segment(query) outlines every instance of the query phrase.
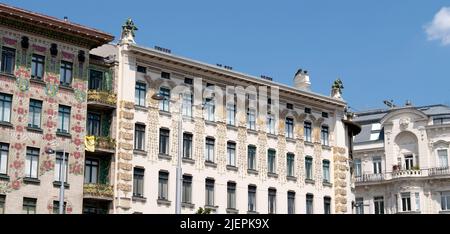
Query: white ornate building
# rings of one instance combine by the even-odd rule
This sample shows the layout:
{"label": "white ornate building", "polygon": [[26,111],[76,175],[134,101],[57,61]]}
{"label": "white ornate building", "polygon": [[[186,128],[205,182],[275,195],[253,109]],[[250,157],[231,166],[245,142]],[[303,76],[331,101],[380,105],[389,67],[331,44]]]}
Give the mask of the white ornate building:
{"label": "white ornate building", "polygon": [[354,169],[356,190],[355,195],[355,212],[372,214],[383,213],[446,213],[450,211],[450,172],[448,162],[448,151],[450,144],[450,107],[442,105],[415,107],[408,104],[404,107],[397,107],[386,110],[377,110],[358,113],[355,121],[362,125],[362,132],[354,138]]}

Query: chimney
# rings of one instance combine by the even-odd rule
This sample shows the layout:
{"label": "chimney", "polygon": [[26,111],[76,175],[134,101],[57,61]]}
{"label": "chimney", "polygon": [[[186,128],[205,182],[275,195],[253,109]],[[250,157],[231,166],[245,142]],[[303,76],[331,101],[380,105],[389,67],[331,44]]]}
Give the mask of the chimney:
{"label": "chimney", "polygon": [[296,73],[294,77],[294,87],[297,89],[305,91],[310,91],[311,82],[310,81],[308,72],[305,70],[299,69]]}

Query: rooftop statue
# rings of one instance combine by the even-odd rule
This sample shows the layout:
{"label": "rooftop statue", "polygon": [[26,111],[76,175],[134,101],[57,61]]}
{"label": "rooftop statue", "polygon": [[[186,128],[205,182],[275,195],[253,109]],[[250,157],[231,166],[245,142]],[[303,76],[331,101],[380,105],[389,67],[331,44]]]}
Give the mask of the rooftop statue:
{"label": "rooftop statue", "polygon": [[135,25],[131,18],[128,18],[128,19],[122,27],[122,32],[121,41],[124,42],[128,42],[135,43],[134,41],[135,33],[138,29]]}

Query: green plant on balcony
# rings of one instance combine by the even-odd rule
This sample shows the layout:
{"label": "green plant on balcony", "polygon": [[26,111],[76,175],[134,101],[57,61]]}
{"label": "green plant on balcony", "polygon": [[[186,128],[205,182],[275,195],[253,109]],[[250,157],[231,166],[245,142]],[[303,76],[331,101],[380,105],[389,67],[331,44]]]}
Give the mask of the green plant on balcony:
{"label": "green plant on balcony", "polygon": [[116,94],[111,92],[112,91],[93,90],[88,90],[88,101],[92,101],[106,104],[115,106],[116,104]]}
{"label": "green plant on balcony", "polygon": [[113,187],[112,185],[106,184],[84,184],[84,189],[83,191],[85,195],[88,195],[98,197],[104,197],[111,198],[114,196]]}
{"label": "green plant on balcony", "polygon": [[415,170],[420,170],[420,168],[417,164],[416,166],[414,166],[410,169]]}
{"label": "green plant on balcony", "polygon": [[95,136],[95,139],[96,147],[106,149],[114,149],[115,147],[115,139],[108,136]]}

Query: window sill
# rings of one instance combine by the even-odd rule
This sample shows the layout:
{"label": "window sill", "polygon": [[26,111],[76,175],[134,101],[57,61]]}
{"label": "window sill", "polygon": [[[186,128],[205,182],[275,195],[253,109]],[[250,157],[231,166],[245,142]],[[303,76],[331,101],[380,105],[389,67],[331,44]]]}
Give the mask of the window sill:
{"label": "window sill", "polygon": [[195,204],[183,202],[181,204],[182,208],[194,209],[195,208]]}
{"label": "window sill", "polygon": [[238,214],[239,212],[237,209],[233,208],[227,208],[226,210],[227,214]]}
{"label": "window sill", "polygon": [[10,122],[0,121],[0,126],[2,127],[13,128],[13,126]]}
{"label": "window sill", "polygon": [[148,107],[139,105],[136,105],[134,106],[136,110],[147,112],[148,112]]}
{"label": "window sill", "polygon": [[256,135],[257,134],[258,134],[257,130],[253,129],[247,129],[247,133]]}
{"label": "window sill", "polygon": [[295,139],[290,137],[286,137],[286,140],[287,142],[296,143],[296,140]]}
{"label": "window sill", "polygon": [[47,85],[46,84],[42,79],[33,78],[33,76],[30,80],[31,84],[32,83],[43,85]]}
{"label": "window sill", "polygon": [[234,125],[227,124],[227,129],[229,130],[233,130],[237,131],[239,129]]}
{"label": "window sill", "polygon": [[247,214],[259,214],[259,212],[255,211],[247,211]]}
{"label": "window sill", "polygon": [[159,114],[164,116],[171,117],[172,116],[170,112],[162,110],[159,110]]}
{"label": "window sill", "polygon": [[213,121],[207,120],[205,120],[205,124],[213,126],[217,126],[217,123]]}
{"label": "window sill", "polygon": [[0,72],[1,75],[12,79],[16,79],[15,75],[13,73],[5,72]]}
{"label": "window sill", "polygon": [[214,212],[216,212],[218,207],[219,206],[205,205],[204,207],[205,209],[209,209]]}
{"label": "window sill", "polygon": [[213,162],[209,161],[205,161],[205,166],[215,168],[217,168],[217,164]]}
{"label": "window sill", "polygon": [[169,155],[167,154],[163,154],[161,152],[158,156],[158,158],[167,160],[171,160],[173,158]]}
{"label": "window sill", "polygon": [[305,179],[305,183],[310,184],[315,184],[315,181],[311,179]]}
{"label": "window sill", "polygon": [[226,169],[232,171],[238,171],[238,167],[230,165],[226,165]]}
{"label": "window sill", "polygon": [[147,200],[148,199],[142,196],[132,196],[132,201],[143,202],[144,204]]}
{"label": "window sill", "polygon": [[278,174],[272,172],[268,172],[267,175],[268,177],[273,178],[278,178]]}
{"label": "window sill", "polygon": [[330,188],[334,185],[333,184],[327,181],[323,181],[323,186],[327,187],[331,187]]}
{"label": "window sill", "polygon": [[64,85],[60,84],[59,87],[61,89],[63,89],[69,91],[74,91],[74,89],[69,85]]}
{"label": "window sill", "polygon": [[288,176],[286,177],[287,181],[292,181],[296,182],[297,181],[297,177],[292,176]]}
{"label": "window sill", "polygon": [[268,133],[267,136],[274,139],[278,139],[278,136],[276,134]]}
{"label": "window sill", "polygon": [[[59,181],[54,181],[53,183],[54,187],[58,187],[59,188],[61,186],[61,182]],[[70,186],[66,181],[64,184],[65,189],[69,189],[70,187]]]}
{"label": "window sill", "polygon": [[247,169],[247,173],[249,174],[258,175],[258,171],[254,169]]}
{"label": "window sill", "polygon": [[183,121],[188,122],[195,122],[195,118],[194,120],[193,116],[191,116],[183,115]]}
{"label": "window sill", "polygon": [[8,175],[4,174],[0,174],[0,180],[7,181],[11,180],[10,179],[10,177]]}
{"label": "window sill", "polygon": [[136,149],[135,150],[134,148],[133,153],[138,155],[147,156],[147,151]]}
{"label": "window sill", "polygon": [[314,143],[310,141],[305,141],[304,144],[310,146],[314,146]]}
{"label": "window sill", "polygon": [[40,185],[40,180],[36,178],[25,177],[24,179],[23,177],[23,181],[25,184],[29,184]]}
{"label": "window sill", "polygon": [[182,161],[183,163],[194,164],[195,164],[195,160],[190,158],[184,158],[183,156]]}
{"label": "window sill", "polygon": [[170,206],[171,205],[171,201],[164,199],[157,199],[157,204],[160,205]]}
{"label": "window sill", "polygon": [[332,146],[326,145],[322,145],[322,149],[331,151],[332,148],[330,147]]}
{"label": "window sill", "polygon": [[450,210],[442,210],[438,212],[440,213],[438,214],[450,214]]}
{"label": "window sill", "polygon": [[61,132],[57,131],[56,134],[58,136],[67,138],[71,138],[71,134],[69,133]]}
{"label": "window sill", "polygon": [[43,133],[43,129],[34,127],[26,127],[27,130],[31,132]]}

